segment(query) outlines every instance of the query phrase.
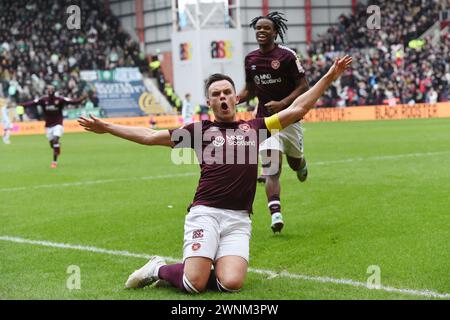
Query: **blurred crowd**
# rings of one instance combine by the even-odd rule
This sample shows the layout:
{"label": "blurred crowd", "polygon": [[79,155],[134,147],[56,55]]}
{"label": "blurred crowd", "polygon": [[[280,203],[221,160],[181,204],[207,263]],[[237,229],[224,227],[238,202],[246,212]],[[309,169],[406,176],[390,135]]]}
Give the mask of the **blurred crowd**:
{"label": "blurred crowd", "polygon": [[[106,70],[124,66],[136,66],[144,73],[149,71],[148,63],[144,53],[140,51],[138,43],[131,38],[122,28],[118,19],[104,6],[102,1],[76,0],[63,0],[59,1],[47,0],[21,1],[4,0],[0,2],[0,96],[12,96],[18,101],[28,100],[45,93],[46,84],[51,84],[55,86],[59,94],[69,97],[79,97],[84,90],[93,98],[91,102],[95,102],[95,92],[80,80],[79,70]],[[80,29],[69,30],[65,23],[71,15],[65,11],[71,5],[78,5],[81,10],[81,20]]]}
{"label": "blurred crowd", "polygon": [[[440,7],[444,2],[440,0],[369,0],[367,5],[358,4],[355,14],[340,16],[338,25],[329,28],[327,33],[320,36],[318,41],[311,44],[308,49],[308,58],[304,59],[309,80],[311,85],[318,81],[323,74],[331,65],[334,58],[345,53],[351,54],[354,58],[353,68],[330,88],[317,105],[325,107],[363,105],[377,105],[384,104],[395,105],[399,103],[410,104],[429,102],[449,101],[450,69],[450,34],[446,34],[434,45],[430,36],[422,40],[417,39],[438,20]],[[381,10],[381,29],[367,29],[368,12],[366,12],[368,5],[378,5]]]}
{"label": "blurred crowd", "polygon": [[[444,35],[436,45],[429,37],[422,40],[417,39],[439,19],[439,7],[446,0],[369,0],[366,5],[359,3],[354,14],[340,16],[338,25],[332,27],[308,47],[308,57],[303,59],[310,84],[314,84],[329,67],[336,56],[348,53],[354,57],[353,69],[333,85],[320,100],[318,105],[324,107],[362,105],[395,104],[401,103],[412,104],[426,102],[448,101],[450,78],[450,34]],[[107,70],[123,66],[139,68],[142,73],[155,77],[160,89],[174,108],[181,112],[182,100],[164,78],[157,57],[152,57],[150,64],[138,44],[123,30],[119,21],[101,1],[77,0],[38,0],[24,1],[2,0],[0,4],[0,97],[12,96],[18,102],[30,100],[45,93],[46,84],[53,84],[60,95],[75,98],[87,92],[89,104],[98,104],[94,89],[80,79],[80,70]],[[370,30],[366,27],[368,15],[366,11],[368,5],[378,5],[381,9],[381,28]],[[70,14],[65,11],[71,5],[78,5],[81,9],[80,29],[71,30],[65,25]]]}

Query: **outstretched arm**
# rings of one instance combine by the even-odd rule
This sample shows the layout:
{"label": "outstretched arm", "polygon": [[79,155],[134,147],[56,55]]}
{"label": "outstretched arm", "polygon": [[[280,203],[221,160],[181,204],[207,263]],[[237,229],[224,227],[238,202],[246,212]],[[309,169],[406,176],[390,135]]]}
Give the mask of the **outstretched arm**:
{"label": "outstretched arm", "polygon": [[73,99],[71,98],[67,98],[65,97],[63,98],[66,103],[76,105],[81,103],[89,96],[86,93],[81,96],[81,97]]}
{"label": "outstretched arm", "polygon": [[26,108],[27,107],[32,107],[37,105],[39,101],[40,100],[36,98],[36,99],[33,100],[20,103],[20,105],[21,105]]}
{"label": "outstretched arm", "polygon": [[306,92],[295,99],[293,103],[287,108],[272,116],[273,117],[266,118],[266,123],[270,122],[272,128],[281,129],[286,127],[302,119],[307,114],[309,110],[313,108],[316,102],[330,85],[335,80],[351,65],[353,59],[349,56],[345,56],[340,59],[336,59],[334,63],[327,73],[311,88]]}
{"label": "outstretched arm", "polygon": [[99,134],[109,133],[115,136],[141,144],[146,145],[156,145],[172,147],[174,144],[171,140],[170,134],[168,130],[153,130],[149,128],[119,125],[104,121],[90,114],[90,119],[82,116],[78,120],[79,124],[87,131]]}

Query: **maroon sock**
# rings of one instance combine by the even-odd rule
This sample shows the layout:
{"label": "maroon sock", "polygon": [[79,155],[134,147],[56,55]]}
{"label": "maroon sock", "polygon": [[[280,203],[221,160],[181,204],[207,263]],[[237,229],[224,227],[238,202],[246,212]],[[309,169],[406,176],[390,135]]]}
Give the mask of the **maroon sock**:
{"label": "maroon sock", "polygon": [[53,144],[54,155],[53,156],[54,161],[57,161],[57,159],[60,154],[60,145],[59,143],[57,144]]}
{"label": "maroon sock", "polygon": [[280,195],[273,195],[268,198],[268,208],[269,206],[270,214],[272,215],[275,213],[280,213],[281,211]]}
{"label": "maroon sock", "polygon": [[184,266],[181,262],[177,264],[165,265],[159,268],[158,277],[163,280],[167,281],[172,285],[182,290],[182,291],[186,291],[183,282]]}

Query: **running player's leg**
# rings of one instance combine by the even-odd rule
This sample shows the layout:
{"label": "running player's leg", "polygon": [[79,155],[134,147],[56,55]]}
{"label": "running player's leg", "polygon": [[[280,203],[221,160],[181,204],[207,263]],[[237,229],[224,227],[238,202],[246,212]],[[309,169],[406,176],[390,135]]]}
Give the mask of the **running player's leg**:
{"label": "running player's leg", "polygon": [[53,153],[53,161],[57,163],[58,157],[60,154],[60,138],[56,136],[55,137],[52,141],[52,147],[54,152]]}
{"label": "running player's leg", "polygon": [[292,170],[296,171],[298,179],[302,182],[306,180],[308,173],[307,167],[306,160],[304,156],[303,129],[301,123],[296,123],[283,130],[280,134],[280,140],[282,141],[287,159],[289,165]]}
{"label": "running player's leg", "polygon": [[49,128],[47,128],[47,136],[50,142],[50,146],[53,150],[53,160],[51,164],[52,169],[53,168],[57,168],[57,164],[58,158],[61,152],[61,147],[60,138],[62,137],[63,133],[63,129],[62,125],[56,125],[56,126]]}
{"label": "running player's leg", "polygon": [[13,127],[11,122],[7,119],[3,119],[3,123],[2,123],[4,131],[3,136],[3,142],[6,144],[10,144],[10,137],[11,131]]}
{"label": "running player's leg", "polygon": [[303,155],[301,158],[297,158],[286,155],[287,161],[289,165],[292,170],[296,171],[299,181],[303,182],[306,180],[308,173],[307,165],[305,157]]}
{"label": "running player's leg", "polygon": [[283,217],[281,214],[281,204],[280,200],[281,188],[280,182],[281,168],[283,157],[283,153],[279,150],[273,149],[261,150],[261,161],[262,171],[266,179],[265,182],[265,187],[267,199],[267,204],[272,221],[270,226],[273,232],[280,232],[284,225]]}
{"label": "running player's leg", "polygon": [[3,142],[6,144],[10,144],[10,129],[5,126],[4,131],[3,138]]}
{"label": "running player's leg", "polygon": [[286,155],[286,158],[290,168],[295,171],[297,171],[300,167],[302,160],[302,158],[295,158],[288,155]]}
{"label": "running player's leg", "polygon": [[265,189],[268,202],[268,206],[271,217],[271,227],[274,232],[280,232],[284,225],[284,223],[281,212],[280,194],[281,190],[280,182],[279,180],[281,172],[282,162],[283,144],[279,137],[279,133],[265,140],[260,147],[260,152],[262,167],[262,173],[266,179],[265,182]]}
{"label": "running player's leg", "polygon": [[265,189],[268,203],[268,207],[271,218],[271,227],[274,232],[281,232],[284,225],[284,223],[281,212],[281,188],[280,179],[282,164],[282,153],[278,150],[269,150],[269,157],[274,158],[278,158],[278,167],[272,168],[270,174],[265,175],[266,179],[265,184]]}

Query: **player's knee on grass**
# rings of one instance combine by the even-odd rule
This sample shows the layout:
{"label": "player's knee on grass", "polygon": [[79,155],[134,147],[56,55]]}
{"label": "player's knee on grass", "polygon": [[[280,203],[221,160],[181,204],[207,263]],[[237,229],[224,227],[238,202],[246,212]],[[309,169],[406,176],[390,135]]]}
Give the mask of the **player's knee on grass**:
{"label": "player's knee on grass", "polygon": [[205,280],[205,273],[199,272],[185,272],[184,275],[184,281],[185,289],[186,289],[188,293],[200,293],[206,290],[207,282],[208,282],[209,274],[210,270],[206,273],[208,276]]}
{"label": "player's knee on grass", "polygon": [[186,259],[184,267],[184,279],[186,290],[191,293],[201,292],[205,291],[208,281],[211,270],[211,265],[212,263],[210,259],[199,257],[195,257]]}
{"label": "player's knee on grass", "polygon": [[219,291],[223,292],[227,292],[231,293],[240,291],[242,287],[244,282],[244,278],[240,278],[233,276],[228,276],[228,275],[221,278],[217,278],[217,284]]}
{"label": "player's knee on grass", "polygon": [[215,269],[217,280],[218,289],[223,292],[238,292],[242,287],[244,283],[247,271],[248,265],[247,261],[241,257],[237,256],[226,256],[219,259],[216,264]]}

